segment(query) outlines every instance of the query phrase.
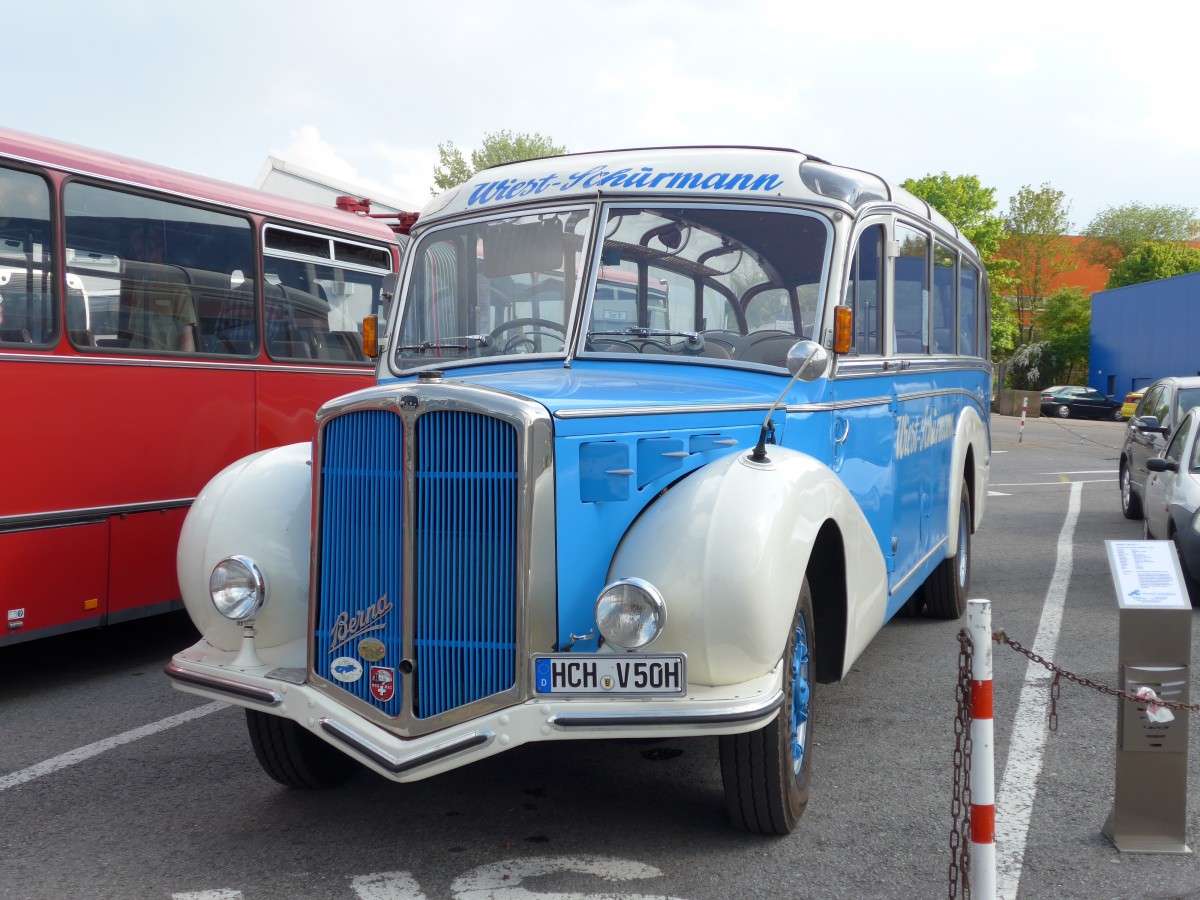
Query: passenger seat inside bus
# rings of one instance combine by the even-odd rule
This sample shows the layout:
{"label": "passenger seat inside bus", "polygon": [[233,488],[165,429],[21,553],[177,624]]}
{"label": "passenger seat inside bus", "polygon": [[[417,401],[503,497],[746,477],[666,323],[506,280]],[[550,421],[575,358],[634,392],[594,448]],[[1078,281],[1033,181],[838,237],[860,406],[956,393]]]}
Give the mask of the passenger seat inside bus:
{"label": "passenger seat inside bus", "polygon": [[796,334],[779,331],[763,331],[753,333],[747,337],[746,342],[737,352],[734,358],[739,360],[781,367],[786,367],[787,354],[791,347],[801,338]]}

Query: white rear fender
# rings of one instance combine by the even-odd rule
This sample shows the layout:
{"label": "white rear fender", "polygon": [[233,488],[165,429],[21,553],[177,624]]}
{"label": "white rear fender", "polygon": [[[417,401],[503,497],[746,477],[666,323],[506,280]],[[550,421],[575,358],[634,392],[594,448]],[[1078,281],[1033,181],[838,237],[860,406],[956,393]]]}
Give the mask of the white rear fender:
{"label": "white rear fender", "polygon": [[[960,501],[959,488],[965,478],[970,479],[973,502],[971,530],[975,531],[982,522],[990,478],[989,444],[987,430],[979,415],[973,407],[966,407],[960,416],[956,429],[951,459],[952,465],[949,482],[947,520],[947,558],[953,558],[957,552]],[[965,466],[969,450],[973,459],[973,472],[968,473]]]}
{"label": "white rear fender", "polygon": [[[686,652],[689,682],[708,685],[739,683],[761,675],[779,663],[807,567],[823,563],[809,558],[821,527],[831,521],[841,532],[845,555],[847,606],[845,669],[883,624],[887,597],[886,569],[870,526],[843,484],[826,466],[801,453],[771,445],[768,464],[749,463],[744,453],[730,455],[690,475],[645,511],[625,534],[611,564],[608,578],[639,577],[652,583],[662,592],[668,612],[665,630],[649,650]],[[823,598],[814,596],[814,606],[819,607]]]}
{"label": "white rear fender", "polygon": [[311,474],[311,445],[302,443],[264,451],[239,460],[215,476],[200,493],[188,513],[183,526],[177,556],[177,569],[184,603],[196,627],[212,645],[231,652],[239,647],[243,627],[220,615],[212,603],[208,586],[210,573],[219,561],[234,554],[249,557],[259,565],[266,583],[266,601],[255,621],[256,645],[265,648],[281,645],[305,636],[310,566]]}

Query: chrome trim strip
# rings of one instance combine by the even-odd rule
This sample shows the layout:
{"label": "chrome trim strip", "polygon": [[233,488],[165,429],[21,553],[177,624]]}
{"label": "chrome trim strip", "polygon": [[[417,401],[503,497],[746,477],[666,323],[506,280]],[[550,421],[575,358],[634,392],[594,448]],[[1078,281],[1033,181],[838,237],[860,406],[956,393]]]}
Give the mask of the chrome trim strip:
{"label": "chrome trim strip", "polygon": [[28,513],[0,517],[0,533],[44,529],[102,522],[114,516],[190,507],[195,498],[179,498],[130,504]]}
{"label": "chrome trim strip", "polygon": [[573,713],[552,715],[548,720],[549,725],[560,728],[631,728],[635,727],[679,725],[683,726],[737,724],[769,717],[777,712],[784,702],[783,691],[778,691],[766,700],[753,707],[732,709],[665,710],[647,713]]}
{"label": "chrome trim strip", "polygon": [[945,547],[948,542],[948,537],[945,537],[920,560],[916,563],[904,577],[898,581],[894,587],[889,590],[889,596],[895,594],[913,575],[923,564]]}
{"label": "chrome trim strip", "polygon": [[423,753],[400,759],[387,752],[373,743],[352,732],[339,723],[327,717],[319,719],[320,728],[332,737],[395,775],[400,775],[469,750],[489,744],[495,737],[493,732],[480,730],[471,733],[465,737],[439,745]]}
{"label": "chrome trim strip", "polygon": [[191,685],[270,707],[276,707],[283,703],[282,695],[274,691],[247,685],[217,676],[199,673],[184,669],[172,661],[164,669],[166,675],[174,680]]}
{"label": "chrome trim strip", "polygon": [[238,370],[253,372],[272,372],[341,374],[371,377],[374,373],[374,361],[366,364],[352,362],[337,366],[316,366],[309,364],[298,364],[284,360],[270,364],[261,362],[258,357],[235,356],[216,358],[211,354],[189,356],[185,358],[133,357],[114,351],[113,355],[64,355],[57,353],[56,345],[23,351],[0,351],[0,362],[17,361],[22,362],[73,365],[98,365],[168,368]]}
{"label": "chrome trim strip", "polygon": [[961,388],[944,388],[935,390],[922,391],[903,394],[898,394],[896,400],[900,402],[943,396],[963,395],[974,400],[978,399],[975,394],[968,390]]}
{"label": "chrome trim strip", "polygon": [[701,405],[683,405],[648,407],[602,407],[578,409],[562,409],[554,412],[554,418],[566,420],[605,417],[658,415],[673,414],[696,414],[742,412],[764,412],[773,405],[769,402],[757,403]]}
{"label": "chrome trim strip", "polygon": [[832,401],[791,405],[786,407],[787,413],[803,413],[832,412],[840,410],[891,404],[893,398],[890,396],[877,396],[854,400]]}

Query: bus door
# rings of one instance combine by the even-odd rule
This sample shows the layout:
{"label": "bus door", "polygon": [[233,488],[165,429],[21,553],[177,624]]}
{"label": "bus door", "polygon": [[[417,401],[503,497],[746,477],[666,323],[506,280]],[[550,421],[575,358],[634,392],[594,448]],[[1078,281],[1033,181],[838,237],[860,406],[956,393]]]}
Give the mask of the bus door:
{"label": "bus door", "polygon": [[896,424],[894,378],[891,361],[884,354],[884,320],[886,226],[882,220],[865,224],[857,238],[846,287],[845,304],[853,310],[854,332],[850,352],[837,358],[837,377],[830,384],[832,407],[830,426],[831,465],[854,496],[872,528],[892,579],[896,563],[894,541],[895,469],[893,460]]}

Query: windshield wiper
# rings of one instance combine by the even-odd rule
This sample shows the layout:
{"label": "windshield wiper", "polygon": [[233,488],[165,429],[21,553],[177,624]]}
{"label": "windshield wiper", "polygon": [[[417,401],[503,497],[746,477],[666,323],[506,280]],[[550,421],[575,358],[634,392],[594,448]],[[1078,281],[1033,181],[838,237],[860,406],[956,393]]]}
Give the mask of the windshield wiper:
{"label": "windshield wiper", "polygon": [[628,327],[623,329],[613,330],[589,331],[586,337],[590,340],[595,337],[602,337],[606,336],[644,338],[663,337],[678,337],[685,338],[689,347],[695,349],[702,349],[704,345],[704,337],[700,332],[688,331],[681,331],[643,327]]}
{"label": "windshield wiper", "polygon": [[[470,350],[476,347],[486,348],[492,346],[493,340],[491,335],[474,334],[450,337],[437,340],[426,340],[412,345],[402,345],[396,348],[400,351],[414,351],[423,352],[431,350],[441,350],[445,349],[458,350]],[[474,343],[453,343],[458,341],[472,342]]]}

